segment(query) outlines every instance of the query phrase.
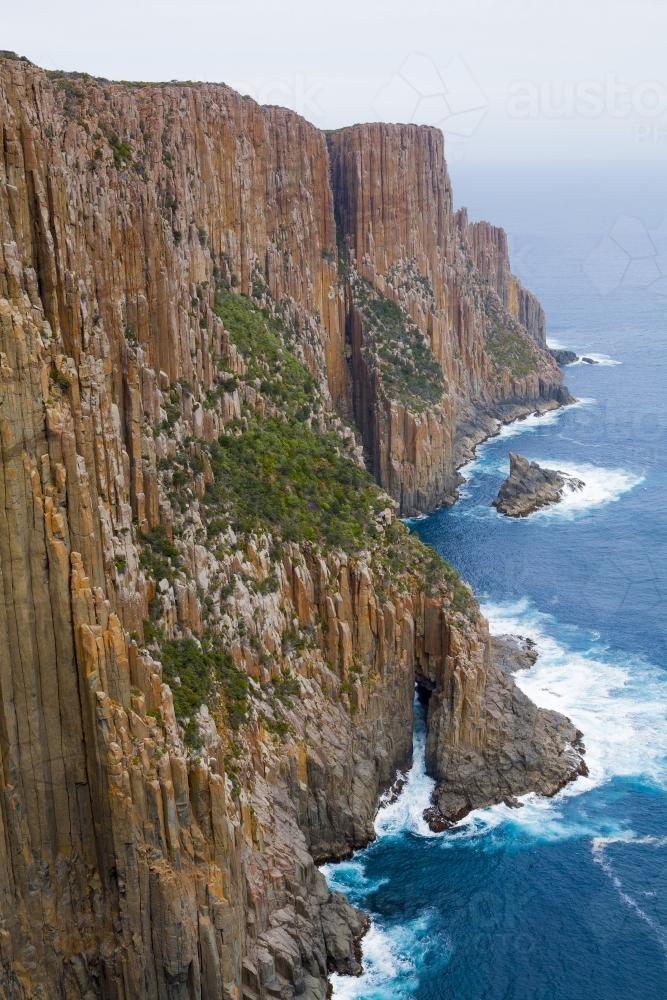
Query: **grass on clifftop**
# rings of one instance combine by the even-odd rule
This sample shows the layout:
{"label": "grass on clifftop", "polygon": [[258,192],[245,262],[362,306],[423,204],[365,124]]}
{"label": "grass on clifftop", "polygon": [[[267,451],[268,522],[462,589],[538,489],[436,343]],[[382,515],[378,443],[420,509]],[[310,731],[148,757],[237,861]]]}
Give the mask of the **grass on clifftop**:
{"label": "grass on clifftop", "polygon": [[427,339],[398,304],[377,292],[368,282],[362,280],[357,282],[354,290],[355,302],[362,314],[364,321],[364,341],[362,350],[367,361],[377,360],[382,383],[389,398],[403,403],[413,410],[420,411],[438,403],[441,399],[445,390],[443,373]]}

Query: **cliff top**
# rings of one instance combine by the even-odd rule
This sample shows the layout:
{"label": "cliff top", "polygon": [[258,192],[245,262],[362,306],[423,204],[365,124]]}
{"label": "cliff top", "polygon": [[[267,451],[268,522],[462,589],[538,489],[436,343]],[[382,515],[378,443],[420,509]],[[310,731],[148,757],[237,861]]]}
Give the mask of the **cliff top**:
{"label": "cliff top", "polygon": [[[249,95],[241,93],[223,81],[185,80],[178,79],[164,80],[135,80],[113,79],[79,70],[49,69],[38,66],[26,57],[9,50],[0,50],[0,69],[3,62],[14,63],[19,62],[54,81],[62,80],[77,81],[108,86],[116,86],[131,89],[191,89],[214,90],[221,89],[259,108],[281,111],[307,122],[313,124],[297,112],[278,104],[261,104]],[[395,130],[433,136],[444,146],[444,136],[441,130],[435,126],[417,124],[406,122],[359,122],[333,129],[318,129],[326,136],[379,129],[388,131]]]}

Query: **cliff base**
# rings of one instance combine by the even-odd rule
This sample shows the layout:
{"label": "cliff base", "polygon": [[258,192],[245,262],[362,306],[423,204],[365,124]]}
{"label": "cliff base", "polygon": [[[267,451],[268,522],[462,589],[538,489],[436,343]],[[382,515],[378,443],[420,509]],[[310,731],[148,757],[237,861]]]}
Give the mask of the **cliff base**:
{"label": "cliff base", "polygon": [[427,748],[427,770],[438,779],[432,806],[424,816],[434,830],[446,829],[474,810],[502,802],[518,806],[517,797],[532,792],[551,797],[578,776],[587,775],[582,734],[564,715],[535,706],[515,684],[510,671],[530,666],[535,659],[534,650],[525,641],[511,642],[509,636],[492,640],[493,660],[487,674],[483,711],[484,741],[477,747],[439,740],[438,733],[449,724],[446,707],[436,692],[430,700]]}

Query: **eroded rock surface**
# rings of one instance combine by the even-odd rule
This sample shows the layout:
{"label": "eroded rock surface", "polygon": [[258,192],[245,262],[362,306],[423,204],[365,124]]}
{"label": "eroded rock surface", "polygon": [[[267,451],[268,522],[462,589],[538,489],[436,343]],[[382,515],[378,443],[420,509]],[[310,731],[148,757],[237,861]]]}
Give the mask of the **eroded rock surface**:
{"label": "eroded rock surface", "polygon": [[[427,770],[437,781],[432,808],[427,817],[436,830],[462,818],[473,809],[514,798],[532,790],[551,796],[579,775],[587,773],[583,755],[582,734],[563,715],[537,708],[515,685],[511,672],[533,660],[533,649],[524,643],[511,650],[508,641],[492,641],[480,621],[477,644],[466,653],[465,667],[456,667],[464,640],[454,624],[447,629],[441,669],[437,674],[428,702],[426,754]],[[428,673],[420,678],[430,687]]]}
{"label": "eroded rock surface", "polygon": [[491,642],[492,657],[497,666],[507,673],[511,674],[521,670],[530,669],[538,659],[539,652],[535,641],[528,637],[513,635],[491,635]]}
{"label": "eroded rock surface", "polygon": [[461,739],[453,705],[440,694],[430,703],[427,748],[427,766],[438,782],[434,797],[435,808],[429,815],[430,822],[437,827],[439,821],[450,824],[462,818],[471,810],[504,801],[514,804],[518,796],[535,791],[548,796],[553,795],[576,776],[588,774],[583,755],[582,733],[567,719],[558,713],[537,708],[517,687],[510,676],[494,664],[490,664],[477,722],[484,735],[479,741]]}
{"label": "eroded rock surface", "polygon": [[508,478],[503,483],[493,504],[501,513],[513,517],[525,517],[541,508],[558,503],[568,493],[580,491],[584,488],[584,482],[575,477],[554,469],[545,468],[515,453],[509,453],[510,471]]}
{"label": "eroded rock surface", "polygon": [[[220,85],[122,85],[75,74],[47,73],[20,59],[0,58],[0,686],[0,992],[11,998],[233,1000],[326,996],[328,970],[357,971],[364,919],[329,891],[315,863],[345,856],[371,839],[378,796],[411,761],[414,679],[430,685],[429,760],[447,813],[541,780],[548,789],[566,773],[547,762],[571,730],[528,705],[490,663],[488,631],[470,592],[447,566],[409,537],[396,515],[437,505],[455,484],[462,434],[468,444],[500,415],[567,402],[558,367],[544,349],[544,317],[537,301],[510,275],[505,233],[453,212],[440,133],[411,126],[370,126],[325,136],[291,111],[261,107]],[[361,440],[373,471],[395,500],[380,492],[363,470]],[[517,738],[532,719],[531,754]],[[401,374],[405,343],[411,350],[407,384]],[[427,384],[416,362],[427,359]]]}

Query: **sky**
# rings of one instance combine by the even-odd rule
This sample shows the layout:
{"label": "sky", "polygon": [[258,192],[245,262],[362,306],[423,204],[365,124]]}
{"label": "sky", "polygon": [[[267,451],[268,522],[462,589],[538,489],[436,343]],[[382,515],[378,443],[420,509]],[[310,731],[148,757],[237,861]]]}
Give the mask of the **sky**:
{"label": "sky", "polygon": [[411,121],[442,127],[447,139],[450,161],[465,160],[470,166],[519,163],[642,164],[660,167],[667,165],[667,0],[367,0],[342,0],[326,5],[313,0],[287,0],[281,4],[258,0],[116,0],[102,5],[85,0],[26,0],[3,11],[0,46],[18,52],[45,68],[83,71],[113,79],[224,81],[261,102],[290,105],[322,129],[366,120]]}
{"label": "sky", "polygon": [[361,121],[399,121],[433,125],[443,130],[456,205],[467,205],[473,218],[488,217],[514,235],[532,229],[542,215],[569,220],[574,210],[601,239],[626,217],[643,231],[667,217],[664,177],[667,166],[667,0],[338,0],[326,5],[316,0],[232,0],[114,0],[113,4],[82,0],[24,0],[4,7],[0,32],[0,48],[13,50],[45,68],[79,71],[118,80],[201,80],[226,83],[262,103],[289,106],[321,128],[333,128]]}

